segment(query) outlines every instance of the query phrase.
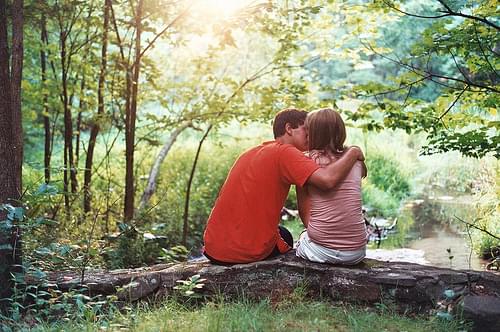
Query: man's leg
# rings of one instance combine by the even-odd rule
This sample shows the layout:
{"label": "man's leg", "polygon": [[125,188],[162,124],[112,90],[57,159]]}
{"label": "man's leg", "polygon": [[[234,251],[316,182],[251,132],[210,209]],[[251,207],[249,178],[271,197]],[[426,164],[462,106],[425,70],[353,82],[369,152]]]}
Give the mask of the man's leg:
{"label": "man's leg", "polygon": [[229,263],[220,261],[214,258],[209,255],[208,255],[204,250],[203,255],[207,257],[212,264],[224,266],[231,266],[238,263]]}
{"label": "man's leg", "polygon": [[[280,225],[278,227],[279,233],[282,239],[292,248],[293,248],[293,237],[289,230],[284,227]],[[277,246],[276,245],[270,255],[265,259],[267,259],[275,257],[281,254]]]}

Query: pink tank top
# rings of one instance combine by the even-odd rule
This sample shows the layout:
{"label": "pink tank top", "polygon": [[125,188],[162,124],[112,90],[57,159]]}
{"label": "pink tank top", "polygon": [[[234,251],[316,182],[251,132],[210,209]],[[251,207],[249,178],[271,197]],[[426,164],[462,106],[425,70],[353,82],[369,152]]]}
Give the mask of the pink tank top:
{"label": "pink tank top", "polygon": [[[354,165],[350,172],[344,180],[332,190],[328,191],[323,191],[313,186],[308,187],[311,203],[310,219],[307,230],[310,239],[314,242],[328,248],[339,250],[357,250],[363,248],[366,244],[367,237],[366,228],[362,214],[361,184],[362,174],[362,164],[358,161]],[[324,154],[317,151],[311,151],[310,156],[319,166],[325,166],[337,159],[331,154]]]}

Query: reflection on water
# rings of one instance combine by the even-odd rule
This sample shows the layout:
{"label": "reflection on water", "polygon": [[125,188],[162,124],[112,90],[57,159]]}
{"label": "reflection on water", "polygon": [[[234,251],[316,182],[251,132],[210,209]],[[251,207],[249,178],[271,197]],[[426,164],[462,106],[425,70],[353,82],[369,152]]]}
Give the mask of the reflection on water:
{"label": "reflection on water", "polygon": [[461,235],[453,232],[446,227],[438,225],[433,225],[430,231],[426,226],[426,231],[422,233],[422,238],[415,240],[410,243],[409,248],[420,250],[424,251],[424,257],[429,265],[458,269],[465,269],[484,270],[485,263],[476,256],[476,253],[471,250],[469,242]]}
{"label": "reflection on water", "polygon": [[[408,247],[414,249],[423,251],[425,259],[429,265],[458,269],[463,269],[484,270],[487,262],[480,259],[471,247],[472,243],[466,233],[460,232],[461,225],[454,216],[459,216],[467,221],[474,218],[474,209],[470,209],[470,197],[464,196],[459,197],[445,196],[439,197],[430,197],[424,201],[420,201],[416,204],[411,204],[415,222],[413,230],[413,240],[409,243]],[[451,212],[445,213],[446,210]]]}
{"label": "reflection on water", "polygon": [[463,269],[484,270],[488,262],[479,258],[471,246],[467,233],[462,232],[463,226],[456,217],[466,220],[473,220],[475,211],[470,207],[470,197],[463,196],[459,197],[443,196],[410,201],[406,203],[398,217],[401,221],[396,228],[396,233],[389,234],[386,240],[382,241],[381,249],[370,249],[366,257],[387,261],[403,261],[454,269]]}

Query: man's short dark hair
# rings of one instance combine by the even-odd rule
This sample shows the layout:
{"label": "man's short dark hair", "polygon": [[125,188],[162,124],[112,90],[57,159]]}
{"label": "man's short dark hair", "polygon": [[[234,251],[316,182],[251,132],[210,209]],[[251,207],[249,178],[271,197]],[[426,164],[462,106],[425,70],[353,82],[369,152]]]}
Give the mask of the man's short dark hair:
{"label": "man's short dark hair", "polygon": [[273,133],[275,139],[285,134],[285,127],[288,122],[294,129],[299,127],[299,126],[304,124],[307,115],[306,111],[293,108],[287,108],[277,113],[274,119],[273,124]]}

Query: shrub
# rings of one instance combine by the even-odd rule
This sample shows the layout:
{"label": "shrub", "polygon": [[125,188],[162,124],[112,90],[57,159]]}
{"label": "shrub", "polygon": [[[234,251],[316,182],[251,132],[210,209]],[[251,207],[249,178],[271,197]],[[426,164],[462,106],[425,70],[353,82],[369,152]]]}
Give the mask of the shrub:
{"label": "shrub", "polygon": [[372,213],[387,217],[396,215],[402,200],[410,195],[410,185],[405,174],[401,170],[402,166],[395,160],[380,154],[371,154],[366,160],[368,171],[368,178],[363,182],[362,191],[364,204],[374,209]]}
{"label": "shrub", "polygon": [[[151,198],[150,205],[152,209],[138,217],[138,223],[152,229],[155,234],[167,236],[169,247],[181,243],[183,230],[183,218],[187,185],[196,148],[191,148],[175,149],[170,154],[162,167],[162,172],[158,182],[157,193]],[[202,237],[206,222],[220,190],[232,165],[242,150],[241,146],[227,146],[207,145],[202,151],[193,180],[190,197],[187,247],[191,250],[196,250],[200,248],[202,243]]]}
{"label": "shrub", "polygon": [[401,170],[402,166],[395,160],[379,154],[372,154],[366,161],[369,171],[368,178],[369,182],[379,189],[389,194],[400,201],[405,198],[410,194],[410,186],[406,175]]}
{"label": "shrub", "polygon": [[[477,217],[471,223],[478,227],[471,229],[473,243],[479,244],[476,248],[480,255],[486,258],[500,256],[500,240],[497,238],[500,237],[500,183],[500,179],[498,169],[491,167],[488,177],[483,177],[481,183],[477,187],[476,191],[473,196],[472,202],[476,212]],[[494,235],[493,237],[480,229],[486,230]]]}
{"label": "shrub", "polygon": [[362,198],[365,205],[369,206],[373,210],[370,214],[388,217],[396,214],[398,209],[400,205],[400,200],[393,196],[389,193],[378,188],[378,187],[367,181],[367,183],[363,185],[362,190]]}

